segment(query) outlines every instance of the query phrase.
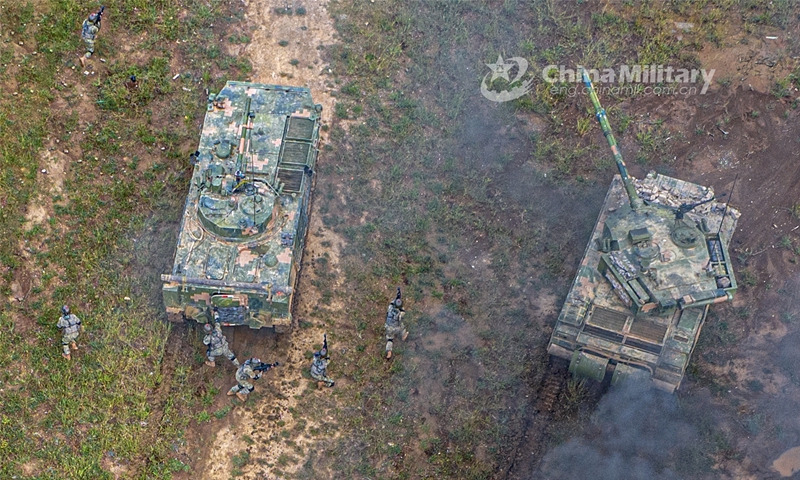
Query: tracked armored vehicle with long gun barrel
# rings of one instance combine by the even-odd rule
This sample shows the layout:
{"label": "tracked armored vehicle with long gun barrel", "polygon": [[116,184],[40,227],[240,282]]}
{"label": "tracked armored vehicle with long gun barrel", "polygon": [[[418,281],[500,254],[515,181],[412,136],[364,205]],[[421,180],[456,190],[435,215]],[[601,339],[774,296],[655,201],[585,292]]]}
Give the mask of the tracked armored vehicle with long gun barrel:
{"label": "tracked armored vehicle with long gun barrel", "polygon": [[711,305],[732,300],[737,288],[728,250],[740,213],[717,199],[710,188],[652,172],[639,182],[629,176],[606,115],[586,71],[582,70],[583,81],[593,104],[597,119],[611,149],[619,172],[613,179],[574,281],[558,317],[548,347],[549,354],[570,360],[569,370],[573,375],[603,381],[609,374],[612,385],[628,377],[649,378],[657,388],[672,392],[679,387]]}
{"label": "tracked armored vehicle with long gun barrel", "polygon": [[288,330],[292,322],[292,306],[308,224],[313,174],[318,148],[321,105],[314,104],[308,88],[302,88],[229,81],[219,93],[210,95],[198,149],[190,157],[194,168],[179,235],[173,270],[162,276],[164,303],[169,320],[207,322],[215,316],[225,325],[247,325],[252,328],[272,327],[279,331]]}

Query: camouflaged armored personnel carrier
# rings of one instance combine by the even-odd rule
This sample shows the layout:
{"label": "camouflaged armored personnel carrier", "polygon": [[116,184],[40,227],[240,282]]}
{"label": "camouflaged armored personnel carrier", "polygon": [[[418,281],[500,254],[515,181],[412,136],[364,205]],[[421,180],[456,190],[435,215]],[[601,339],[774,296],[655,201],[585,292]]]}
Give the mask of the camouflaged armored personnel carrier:
{"label": "camouflaged armored personnel carrier", "polygon": [[613,152],[620,174],[615,176],[609,189],[576,276],[554,328],[548,348],[549,354],[570,360],[570,371],[575,375],[601,381],[610,373],[612,384],[631,376],[649,378],[659,388],[671,392],[679,387],[711,304],[732,300],[737,287],[728,252],[728,247],[739,217],[738,211],[716,201],[713,191],[700,185],[654,173],[639,181],[630,179],[603,109],[585,71],[583,79],[595,108],[597,118]]}
{"label": "camouflaged armored personnel carrier", "polygon": [[282,331],[291,326],[291,307],[307,230],[313,170],[317,154],[321,105],[313,104],[309,89],[228,81],[220,93],[210,95],[198,150],[191,158],[195,165],[181,226],[173,270],[169,275],[162,275],[164,304],[170,321],[192,320],[205,323],[216,310],[223,325],[247,325],[252,328],[273,327]]}

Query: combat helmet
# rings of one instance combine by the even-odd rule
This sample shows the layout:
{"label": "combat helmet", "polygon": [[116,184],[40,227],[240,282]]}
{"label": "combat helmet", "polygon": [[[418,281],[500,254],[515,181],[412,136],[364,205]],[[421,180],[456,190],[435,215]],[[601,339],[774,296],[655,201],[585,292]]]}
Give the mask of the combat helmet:
{"label": "combat helmet", "polygon": [[91,13],[88,18],[89,21],[94,22],[97,20],[97,14],[95,13]]}
{"label": "combat helmet", "polygon": [[213,328],[209,323],[205,323],[203,328],[206,333],[211,333],[213,329]]}
{"label": "combat helmet", "polygon": [[61,307],[61,311],[64,316],[65,314],[65,316],[70,314],[70,310],[68,305],[64,305]]}

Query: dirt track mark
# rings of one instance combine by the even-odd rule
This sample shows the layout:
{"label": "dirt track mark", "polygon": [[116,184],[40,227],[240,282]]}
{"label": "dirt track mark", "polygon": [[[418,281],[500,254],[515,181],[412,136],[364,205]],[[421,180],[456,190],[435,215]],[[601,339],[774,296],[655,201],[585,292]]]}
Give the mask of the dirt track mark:
{"label": "dirt track mark", "polygon": [[[151,420],[147,432],[143,437],[143,445],[155,445],[163,427],[163,419],[173,382],[174,374],[179,354],[193,351],[186,344],[186,326],[172,326],[164,348],[164,354],[160,363],[160,381],[147,403],[153,406],[153,410],[150,416]],[[138,476],[145,477],[152,462],[160,460],[148,452],[147,457],[134,461],[134,465],[143,465]]]}
{"label": "dirt track mark", "polygon": [[520,432],[520,437],[514,448],[514,452],[509,456],[510,462],[501,478],[507,479],[525,479],[541,460],[546,451],[548,435],[547,427],[551,422],[554,410],[558,408],[557,401],[565,383],[568,373],[561,362],[551,360],[538,388],[533,390],[537,392],[536,398],[530,403],[532,410],[525,420]]}

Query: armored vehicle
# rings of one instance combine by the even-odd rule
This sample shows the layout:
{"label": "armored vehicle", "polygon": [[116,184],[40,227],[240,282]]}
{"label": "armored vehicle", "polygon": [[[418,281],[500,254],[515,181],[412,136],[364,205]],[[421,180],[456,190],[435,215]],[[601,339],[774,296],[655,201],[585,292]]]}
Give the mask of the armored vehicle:
{"label": "armored vehicle", "polygon": [[223,325],[247,325],[252,328],[273,327],[280,332],[291,326],[291,308],[307,230],[313,170],[317,154],[321,105],[314,104],[309,89],[229,81],[219,93],[210,95],[198,149],[190,158],[194,168],[181,225],[172,273],[162,276],[164,302],[169,320],[206,322],[216,314]]}
{"label": "armored vehicle", "polygon": [[733,299],[737,286],[728,252],[728,247],[739,217],[739,212],[717,201],[712,189],[652,172],[639,182],[629,177],[606,116],[587,73],[582,71],[583,80],[594,106],[596,117],[613,153],[619,172],[612,181],[576,276],[555,325],[548,348],[549,354],[570,360],[569,370],[573,375],[603,381],[608,373],[612,385],[628,377],[650,378],[657,388],[672,392],[679,387],[711,305]]}

